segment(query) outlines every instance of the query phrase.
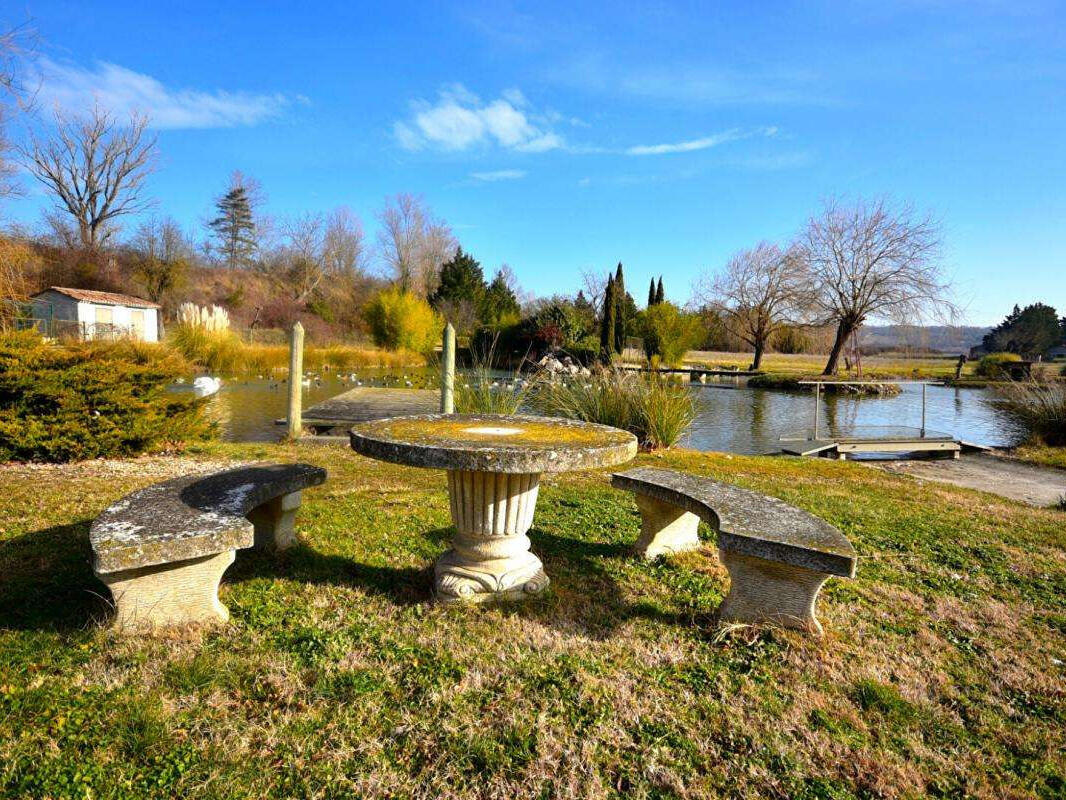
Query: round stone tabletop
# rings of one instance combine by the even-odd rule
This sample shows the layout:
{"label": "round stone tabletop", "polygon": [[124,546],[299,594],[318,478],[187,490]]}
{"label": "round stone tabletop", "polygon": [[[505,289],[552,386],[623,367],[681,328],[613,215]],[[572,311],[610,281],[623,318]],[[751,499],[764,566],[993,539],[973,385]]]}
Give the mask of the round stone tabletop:
{"label": "round stone tabletop", "polygon": [[351,447],[358,453],[377,459],[421,467],[480,472],[516,473],[560,472],[613,465],[630,460],[637,453],[637,439],[628,432],[608,426],[558,418],[509,415],[454,414],[448,415],[435,414],[387,418],[357,425],[350,432]]}

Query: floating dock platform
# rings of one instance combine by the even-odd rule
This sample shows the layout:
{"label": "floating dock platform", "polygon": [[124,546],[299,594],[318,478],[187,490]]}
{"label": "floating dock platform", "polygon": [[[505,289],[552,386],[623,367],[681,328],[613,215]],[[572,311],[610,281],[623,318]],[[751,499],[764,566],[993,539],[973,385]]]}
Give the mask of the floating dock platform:
{"label": "floating dock platform", "polygon": [[918,428],[869,426],[855,429],[836,435],[831,435],[824,431],[817,439],[813,435],[798,434],[781,438],[781,452],[788,455],[831,457],[843,460],[855,454],[884,454],[921,453],[933,455],[942,454],[957,459],[965,451],[987,451],[992,448],[956,439],[953,435]]}

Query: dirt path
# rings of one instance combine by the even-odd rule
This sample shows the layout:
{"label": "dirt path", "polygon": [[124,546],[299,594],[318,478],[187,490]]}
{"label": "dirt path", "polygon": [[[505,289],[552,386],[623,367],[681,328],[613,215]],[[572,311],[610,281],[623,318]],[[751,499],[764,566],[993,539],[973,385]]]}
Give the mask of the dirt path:
{"label": "dirt path", "polygon": [[989,492],[1035,506],[1046,507],[1055,504],[1066,495],[1066,470],[1038,466],[995,456],[994,455],[964,455],[960,460],[921,460],[865,462],[890,472],[910,475],[921,480],[931,480]]}

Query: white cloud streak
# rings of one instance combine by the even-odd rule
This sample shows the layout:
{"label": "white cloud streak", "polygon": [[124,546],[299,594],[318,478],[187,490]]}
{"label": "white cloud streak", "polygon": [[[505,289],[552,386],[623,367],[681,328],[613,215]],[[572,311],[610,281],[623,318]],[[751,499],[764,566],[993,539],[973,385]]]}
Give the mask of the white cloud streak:
{"label": "white cloud streak", "polygon": [[477,146],[493,145],[520,152],[543,152],[564,147],[565,140],[549,128],[548,123],[529,109],[529,103],[518,89],[508,89],[499,98],[487,103],[461,85],[457,84],[441,90],[435,104],[420,100],[412,103],[412,116],[407,120],[394,123],[394,135],[400,146],[410,150],[433,148],[452,151],[462,151]]}
{"label": "white cloud streak", "polygon": [[501,170],[482,172],[474,172],[470,174],[470,177],[476,180],[484,182],[494,182],[520,179],[526,176],[526,171],[517,169],[505,169]]}
{"label": "white cloud streak", "polygon": [[148,116],[152,127],[159,129],[196,129],[250,126],[278,116],[293,103],[309,103],[306,97],[298,96],[291,98],[279,93],[264,94],[219,90],[209,91],[169,88],[156,78],[107,62],[98,62],[91,68],[59,63],[45,57],[39,60],[37,66],[39,86],[38,100],[46,106],[55,106],[67,112],[78,113],[86,111],[96,104],[116,114],[140,113]]}
{"label": "white cloud streak", "polygon": [[774,126],[752,130],[732,129],[716,134],[696,139],[672,143],[631,146],[624,151],[626,155],[635,156],[662,155],[691,152],[712,148],[725,143],[756,136],[772,137],[778,132]]}

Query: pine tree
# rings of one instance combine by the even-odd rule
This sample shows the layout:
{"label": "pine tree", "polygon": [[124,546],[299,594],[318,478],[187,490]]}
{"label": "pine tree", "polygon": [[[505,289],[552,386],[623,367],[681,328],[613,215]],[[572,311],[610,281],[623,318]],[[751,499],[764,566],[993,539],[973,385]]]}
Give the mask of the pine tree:
{"label": "pine tree", "polygon": [[601,350],[606,359],[614,352],[614,333],[616,321],[616,308],[614,278],[609,276],[604,295],[600,339]]}
{"label": "pine tree", "polygon": [[257,248],[256,226],[253,215],[252,201],[246,183],[238,172],[231,181],[230,188],[219,199],[216,203],[217,216],[208,223],[216,239],[216,249],[221,255],[226,266],[231,268],[250,265]]}
{"label": "pine tree", "polygon": [[482,269],[478,261],[458,247],[453,257],[442,265],[440,271],[440,280],[437,288],[428,298],[431,305],[438,307],[443,301],[455,304],[466,301],[477,306],[481,302],[487,287],[486,286]]}
{"label": "pine tree", "polygon": [[659,304],[663,303],[665,299],[663,285],[662,276],[660,276],[658,282],[656,290],[655,304]]}
{"label": "pine tree", "polygon": [[615,320],[614,333],[614,351],[621,353],[624,349],[626,328],[629,316],[629,310],[626,302],[627,294],[624,283],[623,267],[620,261],[617,266],[614,281]]}
{"label": "pine tree", "polygon": [[494,325],[509,318],[517,319],[520,314],[520,307],[516,295],[508,284],[502,268],[497,273],[485,291],[480,321],[484,324]]}
{"label": "pine tree", "polygon": [[648,308],[656,304],[656,288],[655,279],[653,276],[650,281],[647,304]]}

